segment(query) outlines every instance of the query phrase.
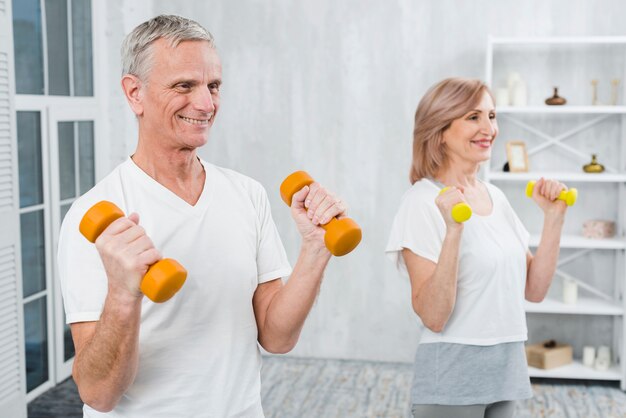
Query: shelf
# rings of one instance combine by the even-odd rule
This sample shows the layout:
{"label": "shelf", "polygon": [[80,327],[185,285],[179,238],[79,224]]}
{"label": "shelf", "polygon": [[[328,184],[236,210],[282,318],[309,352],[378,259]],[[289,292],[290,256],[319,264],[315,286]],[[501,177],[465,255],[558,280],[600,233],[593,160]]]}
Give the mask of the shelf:
{"label": "shelf", "polygon": [[622,377],[619,365],[613,364],[609,370],[605,371],[599,371],[589,367],[584,366],[581,362],[575,360],[573,363],[563,366],[546,370],[528,366],[528,370],[530,377],[549,378],[574,379],[603,380],[612,380],[621,381]]}
{"label": "shelf", "polygon": [[525,301],[525,312],[530,313],[568,314],[583,315],[596,315],[619,316],[623,316],[623,308],[615,303],[611,303],[602,299],[584,298],[579,297],[576,304],[566,304],[558,300],[547,298],[543,301],[539,303],[534,303]]}
{"label": "shelf", "polygon": [[502,114],[626,114],[626,106],[584,106],[570,105],[556,106],[540,105],[538,106],[521,106],[517,107],[509,106],[500,106],[496,108],[497,113]]}
{"label": "shelf", "polygon": [[[591,99],[577,90],[583,85],[591,91],[590,79],[609,79],[623,74],[626,67],[623,57],[626,52],[626,36],[530,37],[499,37],[490,35],[487,43],[485,80],[491,85],[508,86],[512,72],[519,72],[524,78],[527,86],[539,86],[542,91],[554,85],[550,78],[555,74],[562,76],[559,86],[568,91],[576,90],[564,106],[551,106],[544,104],[544,96],[533,90],[527,106],[497,106],[496,110],[504,136],[507,129],[513,138],[530,135],[528,156],[542,155],[542,169],[523,173],[501,172],[505,160],[492,162],[483,167],[483,180],[499,187],[520,206],[521,214],[530,217],[532,201],[524,196],[527,181],[543,178],[561,181],[569,187],[579,187],[579,209],[586,209],[592,219],[609,209],[617,213],[615,221],[622,226],[626,185],[626,155],[619,150],[626,144],[626,100],[618,100],[616,105],[608,105],[606,94],[602,99],[604,104],[594,106]],[[561,236],[560,246],[564,254],[558,259],[555,275],[560,280],[573,280],[579,286],[577,304],[564,304],[560,288],[552,289],[550,296],[539,303],[523,302],[530,326],[528,330],[558,331],[565,321],[573,327],[571,332],[588,335],[590,342],[604,331],[599,329],[585,329],[585,322],[594,318],[612,322],[614,326],[610,340],[614,359],[626,359],[625,331],[626,307],[621,293],[625,272],[626,236],[619,230],[619,236],[607,239],[587,239],[577,229],[572,229]],[[626,390],[626,364],[615,363],[607,372],[585,367],[580,359],[568,365],[548,370],[527,367],[532,378],[572,379],[618,381],[622,390]],[[575,264],[561,270],[564,265],[599,252],[616,260],[614,268],[598,271],[597,284],[586,281],[586,274]],[[590,160],[586,150],[603,140],[602,147],[616,150],[604,173],[584,173],[581,166]],[[530,235],[529,246],[536,248],[540,241],[540,235]],[[556,164],[551,164],[551,153],[555,154]],[[552,321],[543,324],[549,315]]]}
{"label": "shelf", "polygon": [[593,36],[591,37],[520,37],[516,38],[502,37],[495,37],[490,39],[492,44],[497,45],[536,45],[543,44],[547,45],[554,44],[576,44],[580,45],[591,44],[596,44],[600,45],[605,44],[626,44],[626,37],[620,36],[603,37],[599,36]]}
{"label": "shelf", "polygon": [[598,173],[562,172],[538,171],[518,173],[514,173],[498,171],[492,171],[486,174],[490,181],[523,181],[536,180],[542,177],[563,181],[576,182],[592,182],[621,183],[626,182],[626,173]]}
{"label": "shelf", "polygon": [[[596,249],[619,250],[626,249],[626,241],[622,238],[591,239],[578,235],[563,234],[561,238],[560,248],[575,249]],[[540,235],[536,235],[532,234],[528,243],[530,247],[537,247],[540,240]]]}

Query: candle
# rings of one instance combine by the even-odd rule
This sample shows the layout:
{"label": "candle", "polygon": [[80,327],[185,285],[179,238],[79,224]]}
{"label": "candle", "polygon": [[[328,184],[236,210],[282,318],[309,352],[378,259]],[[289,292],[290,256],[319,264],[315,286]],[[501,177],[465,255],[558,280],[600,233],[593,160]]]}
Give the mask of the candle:
{"label": "candle", "polygon": [[515,84],[511,101],[513,106],[527,106],[527,90],[526,85],[521,79]]}
{"label": "candle", "polygon": [[595,362],[595,368],[601,371],[605,371],[609,369],[611,363],[611,359],[610,348],[607,346],[599,346],[597,356]]}
{"label": "candle", "polygon": [[585,346],[583,349],[583,364],[588,367],[592,367],[594,366],[595,358],[595,347],[591,346]]}
{"label": "candle", "polygon": [[576,304],[577,300],[578,288],[576,281],[568,279],[565,279],[563,283],[563,302],[567,304]]}
{"label": "candle", "polygon": [[497,106],[506,106],[510,105],[510,96],[508,88],[498,88],[495,92],[495,99]]}

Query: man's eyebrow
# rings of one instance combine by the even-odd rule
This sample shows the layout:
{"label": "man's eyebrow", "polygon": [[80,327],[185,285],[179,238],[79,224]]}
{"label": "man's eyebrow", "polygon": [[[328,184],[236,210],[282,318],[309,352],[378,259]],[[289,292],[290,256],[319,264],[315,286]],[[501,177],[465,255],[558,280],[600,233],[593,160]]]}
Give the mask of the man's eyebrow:
{"label": "man's eyebrow", "polygon": [[[176,86],[177,84],[184,83],[194,86],[200,84],[197,80],[184,78],[179,78],[181,79],[176,79],[170,83],[170,86]],[[219,78],[215,78],[217,79],[210,80],[207,84],[216,84],[221,85],[223,81]]]}
{"label": "man's eyebrow", "polygon": [[186,78],[179,78],[181,79],[176,79],[171,82],[170,85],[170,86],[174,86],[181,83],[186,83],[192,85],[196,85],[197,83],[195,80]]}

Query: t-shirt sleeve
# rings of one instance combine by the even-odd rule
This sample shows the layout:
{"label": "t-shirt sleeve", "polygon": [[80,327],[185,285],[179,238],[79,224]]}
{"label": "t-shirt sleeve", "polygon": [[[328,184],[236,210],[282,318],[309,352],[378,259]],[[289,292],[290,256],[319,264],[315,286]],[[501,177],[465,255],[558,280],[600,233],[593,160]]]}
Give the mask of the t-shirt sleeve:
{"label": "t-shirt sleeve", "polygon": [[272,217],[270,204],[265,189],[259,185],[256,201],[256,208],[259,218],[260,225],[257,248],[257,260],[258,283],[262,283],[276,279],[286,277],[290,275],[292,270],[287,258],[286,253],[275,224]]}
{"label": "t-shirt sleeve", "polygon": [[58,270],[66,316],[66,323],[93,321],[99,320],[107,293],[107,277],[102,262],[95,246],[79,233],[78,226],[85,212],[90,206],[79,200],[72,207],[65,216],[61,229],[57,254]]}
{"label": "t-shirt sleeve", "polygon": [[391,231],[385,252],[400,271],[408,276],[408,272],[402,254],[404,248],[408,249],[417,255],[437,263],[440,253],[446,229],[444,220],[434,202],[436,195],[436,191],[422,190],[415,186],[405,194],[392,224]]}

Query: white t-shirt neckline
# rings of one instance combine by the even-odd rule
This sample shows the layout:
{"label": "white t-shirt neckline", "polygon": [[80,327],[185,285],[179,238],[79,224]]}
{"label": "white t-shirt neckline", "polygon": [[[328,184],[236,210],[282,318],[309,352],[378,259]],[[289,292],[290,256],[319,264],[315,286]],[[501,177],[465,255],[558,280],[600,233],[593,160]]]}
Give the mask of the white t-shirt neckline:
{"label": "white t-shirt neckline", "polygon": [[202,160],[201,158],[197,157],[205,173],[205,178],[202,190],[200,196],[195,205],[191,205],[172,191],[157,181],[136,164],[130,155],[127,161],[128,165],[135,174],[137,180],[141,182],[150,192],[158,195],[168,203],[179,210],[192,214],[196,213],[200,214],[208,207],[211,200],[210,197],[212,193],[212,173],[210,171],[211,165]]}

